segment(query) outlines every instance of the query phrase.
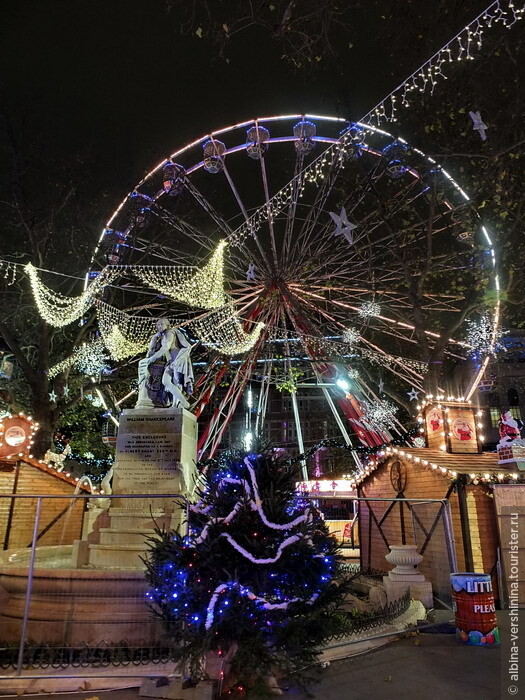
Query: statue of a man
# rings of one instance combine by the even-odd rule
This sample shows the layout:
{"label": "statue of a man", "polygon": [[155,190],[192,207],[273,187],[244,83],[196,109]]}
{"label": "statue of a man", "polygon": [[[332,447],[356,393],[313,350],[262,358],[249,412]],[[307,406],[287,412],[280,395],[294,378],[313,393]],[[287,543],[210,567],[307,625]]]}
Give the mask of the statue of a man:
{"label": "statue of a man", "polygon": [[182,391],[189,395],[193,392],[193,370],[190,357],[192,346],[181,330],[170,328],[168,319],[158,319],[157,324],[157,332],[151,339],[146,358],[139,361],[139,394],[136,408],[145,407],[167,407],[167,393],[172,397],[171,406],[181,406],[186,409],[190,406]]}

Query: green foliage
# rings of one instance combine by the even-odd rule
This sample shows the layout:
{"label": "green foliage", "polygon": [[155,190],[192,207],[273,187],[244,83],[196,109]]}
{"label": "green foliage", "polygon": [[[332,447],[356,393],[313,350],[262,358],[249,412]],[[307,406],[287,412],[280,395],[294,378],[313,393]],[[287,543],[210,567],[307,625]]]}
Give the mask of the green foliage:
{"label": "green foliage", "polygon": [[286,374],[282,377],[276,378],[275,385],[276,389],[280,392],[286,391],[290,393],[295,393],[297,390],[297,380],[302,376],[304,376],[304,372],[299,369],[295,367],[290,367]]}
{"label": "green foliage", "polygon": [[[351,624],[341,610],[348,588],[348,581],[338,575],[337,543],[329,533],[320,513],[308,502],[298,501],[295,496],[295,484],[298,477],[297,465],[285,465],[269,453],[250,456],[251,471],[244,459],[246,454],[236,451],[222,458],[218,466],[208,469],[199,503],[190,509],[189,535],[159,529],[149,543],[150,549],[146,563],[150,590],[148,595],[152,609],[165,621],[167,634],[179,643],[178,658],[189,666],[193,676],[201,677],[205,672],[200,665],[206,654],[215,654],[228,661],[230,686],[250,688],[251,697],[266,697],[269,675],[285,676],[304,686],[312,681],[317,671],[316,662],[322,642],[328,636],[346,631]],[[288,527],[276,529],[275,524]]]}
{"label": "green foliage", "polygon": [[60,432],[70,438],[70,444],[72,451],[82,456],[91,453],[95,459],[106,459],[112,456],[112,452],[109,447],[102,442],[101,435],[103,420],[101,416],[101,409],[96,407],[88,400],[84,400],[83,402],[76,404],[66,413],[60,423]]}

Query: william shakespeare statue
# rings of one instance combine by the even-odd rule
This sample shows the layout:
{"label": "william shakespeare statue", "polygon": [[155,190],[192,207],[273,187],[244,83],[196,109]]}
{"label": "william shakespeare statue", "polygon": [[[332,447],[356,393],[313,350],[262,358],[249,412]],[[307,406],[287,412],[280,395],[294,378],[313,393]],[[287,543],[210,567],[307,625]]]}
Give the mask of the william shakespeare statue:
{"label": "william shakespeare statue", "polygon": [[138,370],[138,398],[135,408],[166,408],[167,406],[189,408],[189,404],[183,392],[188,396],[192,394],[194,377],[190,354],[192,345],[181,329],[171,328],[168,319],[158,319],[157,324],[157,332],[152,336],[146,357],[139,361]]}

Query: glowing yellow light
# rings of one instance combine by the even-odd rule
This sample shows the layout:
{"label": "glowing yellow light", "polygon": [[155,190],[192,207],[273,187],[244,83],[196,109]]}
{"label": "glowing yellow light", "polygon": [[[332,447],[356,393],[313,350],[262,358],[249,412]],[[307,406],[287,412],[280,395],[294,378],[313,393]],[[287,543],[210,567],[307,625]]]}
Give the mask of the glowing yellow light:
{"label": "glowing yellow light", "polygon": [[80,296],[74,297],[66,297],[49,289],[39,280],[36,268],[29,262],[24,268],[29,278],[36,305],[41,316],[46,322],[55,327],[66,326],[83,315],[93,303],[96,296],[103,287],[111,282],[118,273],[110,268],[105,268]]}
{"label": "glowing yellow light", "polygon": [[217,247],[210,260],[203,268],[196,271],[192,268],[169,266],[139,266],[130,268],[131,273],[149,286],[176,300],[194,307],[206,309],[213,309],[223,306],[225,302],[223,260],[226,241],[221,241]]}

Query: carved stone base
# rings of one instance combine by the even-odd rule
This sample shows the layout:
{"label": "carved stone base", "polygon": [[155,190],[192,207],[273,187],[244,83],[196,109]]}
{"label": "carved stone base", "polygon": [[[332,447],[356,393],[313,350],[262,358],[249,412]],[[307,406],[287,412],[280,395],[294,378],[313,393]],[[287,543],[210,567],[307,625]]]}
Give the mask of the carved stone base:
{"label": "carved stone base", "polygon": [[423,579],[423,582],[417,581],[411,582],[407,580],[398,580],[398,577],[394,580],[388,576],[383,576],[383,584],[387,597],[389,603],[399,599],[408,591],[413,599],[419,601],[428,609],[433,608],[433,593],[431,583]]}
{"label": "carved stone base", "polygon": [[384,557],[387,561],[396,566],[382,579],[389,603],[395,601],[409,591],[412,598],[421,602],[427,608],[433,607],[433,597],[432,586],[418,570],[417,567],[423,559],[422,555],[418,553],[416,545],[390,545],[390,552]]}
{"label": "carved stone base", "polygon": [[[142,559],[147,552],[146,537],[157,525],[176,530],[183,520],[184,512],[176,503],[173,496],[190,494],[194,484],[196,456],[197,426],[195,416],[182,408],[156,409],[127,409],[121,417],[117,442],[112,495],[145,494],[167,495],[167,498],[111,499],[111,506],[105,515],[103,523],[93,523],[88,548],[88,564],[98,568],[144,569]],[[79,553],[85,556],[85,549],[79,548]]]}

